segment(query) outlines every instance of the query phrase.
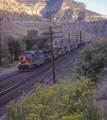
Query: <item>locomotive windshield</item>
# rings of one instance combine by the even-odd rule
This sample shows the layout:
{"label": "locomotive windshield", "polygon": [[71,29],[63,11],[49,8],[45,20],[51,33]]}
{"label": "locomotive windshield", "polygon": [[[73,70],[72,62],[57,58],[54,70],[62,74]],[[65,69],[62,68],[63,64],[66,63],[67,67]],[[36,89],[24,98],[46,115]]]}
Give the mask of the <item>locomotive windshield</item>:
{"label": "locomotive windshield", "polygon": [[22,53],[21,56],[32,57],[32,54],[30,53]]}

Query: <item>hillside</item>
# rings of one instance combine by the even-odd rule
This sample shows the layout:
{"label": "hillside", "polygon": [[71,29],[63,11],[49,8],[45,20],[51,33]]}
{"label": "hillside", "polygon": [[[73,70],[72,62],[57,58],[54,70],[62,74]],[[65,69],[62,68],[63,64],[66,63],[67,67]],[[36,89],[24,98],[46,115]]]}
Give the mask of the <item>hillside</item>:
{"label": "hillside", "polygon": [[49,1],[45,0],[26,0],[26,3],[25,0],[17,0],[17,1],[22,3],[31,8],[33,12],[34,11],[36,12],[34,13],[40,15],[42,14],[44,18],[48,19],[55,22],[70,22],[85,21],[89,22],[101,20],[105,20],[106,18],[105,16],[92,11],[87,10],[86,8],[87,6],[83,3],[77,2],[73,0],[47,0]]}
{"label": "hillside", "polygon": [[48,21],[40,15],[34,15],[32,12],[31,8],[28,7],[23,4],[20,3],[15,0],[0,0],[0,18],[1,18],[6,21]]}
{"label": "hillside", "polygon": [[82,37],[83,40],[87,39],[88,40],[95,39],[106,38],[107,36],[107,19],[102,15],[86,9],[88,7],[83,3],[77,2],[73,0],[47,0],[49,1],[45,0],[0,0],[0,18],[1,18],[9,23],[10,23],[11,21],[11,26],[10,28],[9,24],[7,26],[11,32],[14,31],[14,33],[12,34],[19,34],[23,36],[25,34],[26,34],[28,29],[33,29],[37,30],[41,32],[40,29],[49,27],[49,25],[55,26],[53,25],[57,24],[55,25],[60,25],[62,26],[63,34],[64,38],[68,38],[70,32],[71,34],[71,39],[76,39],[76,35],[79,35],[80,30],[80,26],[83,34]]}

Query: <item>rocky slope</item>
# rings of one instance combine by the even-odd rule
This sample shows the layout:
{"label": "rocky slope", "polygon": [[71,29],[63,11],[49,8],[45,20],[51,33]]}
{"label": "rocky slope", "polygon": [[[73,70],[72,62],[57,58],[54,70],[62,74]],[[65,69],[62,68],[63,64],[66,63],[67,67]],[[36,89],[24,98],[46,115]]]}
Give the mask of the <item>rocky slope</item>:
{"label": "rocky slope", "polygon": [[90,22],[94,21],[103,20],[107,18],[105,16],[86,9],[86,5],[83,3],[77,2],[73,0],[30,0],[32,1],[28,0],[17,0],[17,1],[27,5],[27,6],[31,8],[34,14],[43,15],[43,17],[52,21],[59,22],[67,22],[84,21]]}
{"label": "rocky slope", "polygon": [[76,35],[78,35],[79,37],[80,27],[82,31],[82,38],[83,40],[88,39],[86,40],[105,38],[107,37],[107,19],[103,15],[90,11],[86,9],[86,5],[83,3],[77,2],[73,0],[0,0],[0,18],[1,18],[9,23],[10,23],[10,21],[12,26],[11,28],[9,24],[7,26],[11,32],[14,31],[14,34],[19,34],[23,35],[28,32],[26,31],[29,29],[34,29],[40,31],[41,28],[46,28],[50,25],[54,26],[55,24],[63,26],[62,27],[63,34],[64,38],[63,39],[68,37],[70,32],[71,34],[71,39],[77,40],[76,39]]}
{"label": "rocky slope", "polygon": [[32,13],[32,9],[29,7],[16,1],[17,0],[0,0],[0,18],[1,18],[6,21],[48,21],[40,15],[37,15],[36,13],[36,15]]}

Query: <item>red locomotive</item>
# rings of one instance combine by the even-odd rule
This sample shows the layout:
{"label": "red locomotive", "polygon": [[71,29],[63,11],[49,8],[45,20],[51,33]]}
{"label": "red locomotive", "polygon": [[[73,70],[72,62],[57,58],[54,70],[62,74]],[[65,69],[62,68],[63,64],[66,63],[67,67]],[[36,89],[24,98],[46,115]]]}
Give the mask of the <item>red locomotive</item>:
{"label": "red locomotive", "polygon": [[21,71],[25,71],[33,69],[37,66],[46,62],[47,61],[51,60],[51,55],[49,50],[31,50],[33,51],[29,51],[23,52],[19,58],[19,64],[18,69]]}

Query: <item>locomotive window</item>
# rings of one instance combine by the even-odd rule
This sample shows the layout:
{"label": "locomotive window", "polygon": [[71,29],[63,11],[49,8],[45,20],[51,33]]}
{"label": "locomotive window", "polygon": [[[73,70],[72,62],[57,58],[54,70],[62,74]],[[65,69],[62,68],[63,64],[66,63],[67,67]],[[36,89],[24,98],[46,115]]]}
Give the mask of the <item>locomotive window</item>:
{"label": "locomotive window", "polygon": [[32,54],[28,53],[22,53],[21,56],[32,57]]}

